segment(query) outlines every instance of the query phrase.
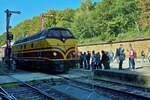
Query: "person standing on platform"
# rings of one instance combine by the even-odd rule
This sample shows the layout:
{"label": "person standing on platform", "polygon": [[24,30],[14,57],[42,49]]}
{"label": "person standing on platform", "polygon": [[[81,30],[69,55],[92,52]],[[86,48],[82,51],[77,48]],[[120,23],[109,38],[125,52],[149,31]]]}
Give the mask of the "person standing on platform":
{"label": "person standing on platform", "polygon": [[148,57],[148,61],[150,64],[150,48],[149,48],[147,56]]}
{"label": "person standing on platform", "polygon": [[119,57],[118,59],[119,55],[119,47],[118,49],[117,47],[116,52],[114,59],[116,59],[117,63],[119,63]]}
{"label": "person standing on platform", "polygon": [[108,53],[109,58],[110,62],[114,62],[113,61],[114,54],[112,50],[111,49]]}
{"label": "person standing on platform", "polygon": [[91,65],[92,71],[95,69],[96,57],[95,51],[92,51],[92,56]]}
{"label": "person standing on platform", "polygon": [[122,66],[124,59],[125,61],[125,56],[124,49],[122,44],[120,44],[120,46],[117,50],[119,51],[116,51],[117,53],[118,58],[119,62],[119,70],[122,70]]}
{"label": "person standing on platform", "polygon": [[87,67],[86,56],[86,52],[84,52],[83,56],[84,68],[85,70]]}
{"label": "person standing on platform", "polygon": [[101,64],[100,58],[101,58],[100,52],[99,51],[96,55],[96,69],[102,69]]}
{"label": "person standing on platform", "polygon": [[86,58],[87,62],[87,68],[89,71],[90,67],[90,61],[91,55],[89,51],[88,50]]}
{"label": "person standing on platform", "polygon": [[[129,45],[130,49],[128,50],[129,54],[129,69],[134,69],[133,70],[135,69],[135,63],[136,53],[131,44]],[[132,67],[133,68],[131,68],[131,67]]]}
{"label": "person standing on platform", "polygon": [[101,63],[104,67],[104,69],[110,69],[109,62],[109,58],[107,54],[106,55],[105,51],[102,50],[101,53],[102,54]]}
{"label": "person standing on platform", "polygon": [[84,53],[80,52],[80,59],[79,60],[80,64],[80,68],[83,68],[83,61],[84,59],[83,54]]}
{"label": "person standing on platform", "polygon": [[141,63],[143,64],[144,63],[145,55],[144,51],[142,49],[141,54]]}

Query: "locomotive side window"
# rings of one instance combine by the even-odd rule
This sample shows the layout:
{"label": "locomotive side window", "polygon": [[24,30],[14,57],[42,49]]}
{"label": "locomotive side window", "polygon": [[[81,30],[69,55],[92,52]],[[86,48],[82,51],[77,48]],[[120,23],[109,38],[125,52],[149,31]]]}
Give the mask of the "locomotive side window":
{"label": "locomotive side window", "polygon": [[26,49],[26,45],[24,45],[24,49]]}
{"label": "locomotive side window", "polygon": [[20,46],[21,48],[22,50],[22,45]]}
{"label": "locomotive side window", "polygon": [[31,48],[33,48],[33,42],[31,45]]}

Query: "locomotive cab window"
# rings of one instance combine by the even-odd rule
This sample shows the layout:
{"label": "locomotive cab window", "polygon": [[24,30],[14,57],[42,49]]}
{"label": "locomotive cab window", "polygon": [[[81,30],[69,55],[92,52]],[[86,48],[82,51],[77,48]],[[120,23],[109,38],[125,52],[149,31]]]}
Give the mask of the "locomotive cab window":
{"label": "locomotive cab window", "polygon": [[53,37],[62,38],[60,37],[67,38],[72,38],[73,37],[72,33],[68,30],[64,29],[51,29],[53,30],[49,30],[47,34],[48,37]]}
{"label": "locomotive cab window", "polygon": [[73,37],[73,36],[70,31],[66,30],[61,30],[60,32],[62,36],[63,37],[64,37],[68,38]]}
{"label": "locomotive cab window", "polygon": [[61,37],[61,33],[60,35],[59,31],[55,30],[50,30],[47,35],[49,37],[59,37],[57,38]]}

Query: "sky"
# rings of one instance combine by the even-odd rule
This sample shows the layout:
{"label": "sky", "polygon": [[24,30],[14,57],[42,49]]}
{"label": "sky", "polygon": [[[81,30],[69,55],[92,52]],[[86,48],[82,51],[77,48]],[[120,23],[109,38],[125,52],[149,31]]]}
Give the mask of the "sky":
{"label": "sky", "polygon": [[[23,21],[26,19],[30,19],[34,16],[38,16],[43,13],[48,11],[50,9],[55,9],[62,10],[66,8],[71,8],[75,9],[79,7],[82,1],[83,0],[0,0],[0,35],[6,31],[6,13],[4,12],[7,8],[8,9],[12,11],[21,11],[21,14],[17,15],[19,14],[13,14],[11,17],[10,26],[14,27],[14,26]],[[101,0],[91,0],[94,2],[98,2]]]}

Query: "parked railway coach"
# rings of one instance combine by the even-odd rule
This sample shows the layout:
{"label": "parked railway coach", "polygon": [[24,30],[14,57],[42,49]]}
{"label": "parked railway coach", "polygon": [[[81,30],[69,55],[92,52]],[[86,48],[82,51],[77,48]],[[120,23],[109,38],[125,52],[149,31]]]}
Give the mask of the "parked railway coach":
{"label": "parked railway coach", "polygon": [[77,40],[69,30],[64,28],[49,28],[51,29],[46,29],[41,32],[36,34],[16,41],[13,46],[12,49],[13,58],[18,68],[22,68],[34,70],[41,69],[39,70],[50,72],[63,72],[67,71],[70,67],[74,67],[77,64],[78,60],[76,54],[76,48]]}

